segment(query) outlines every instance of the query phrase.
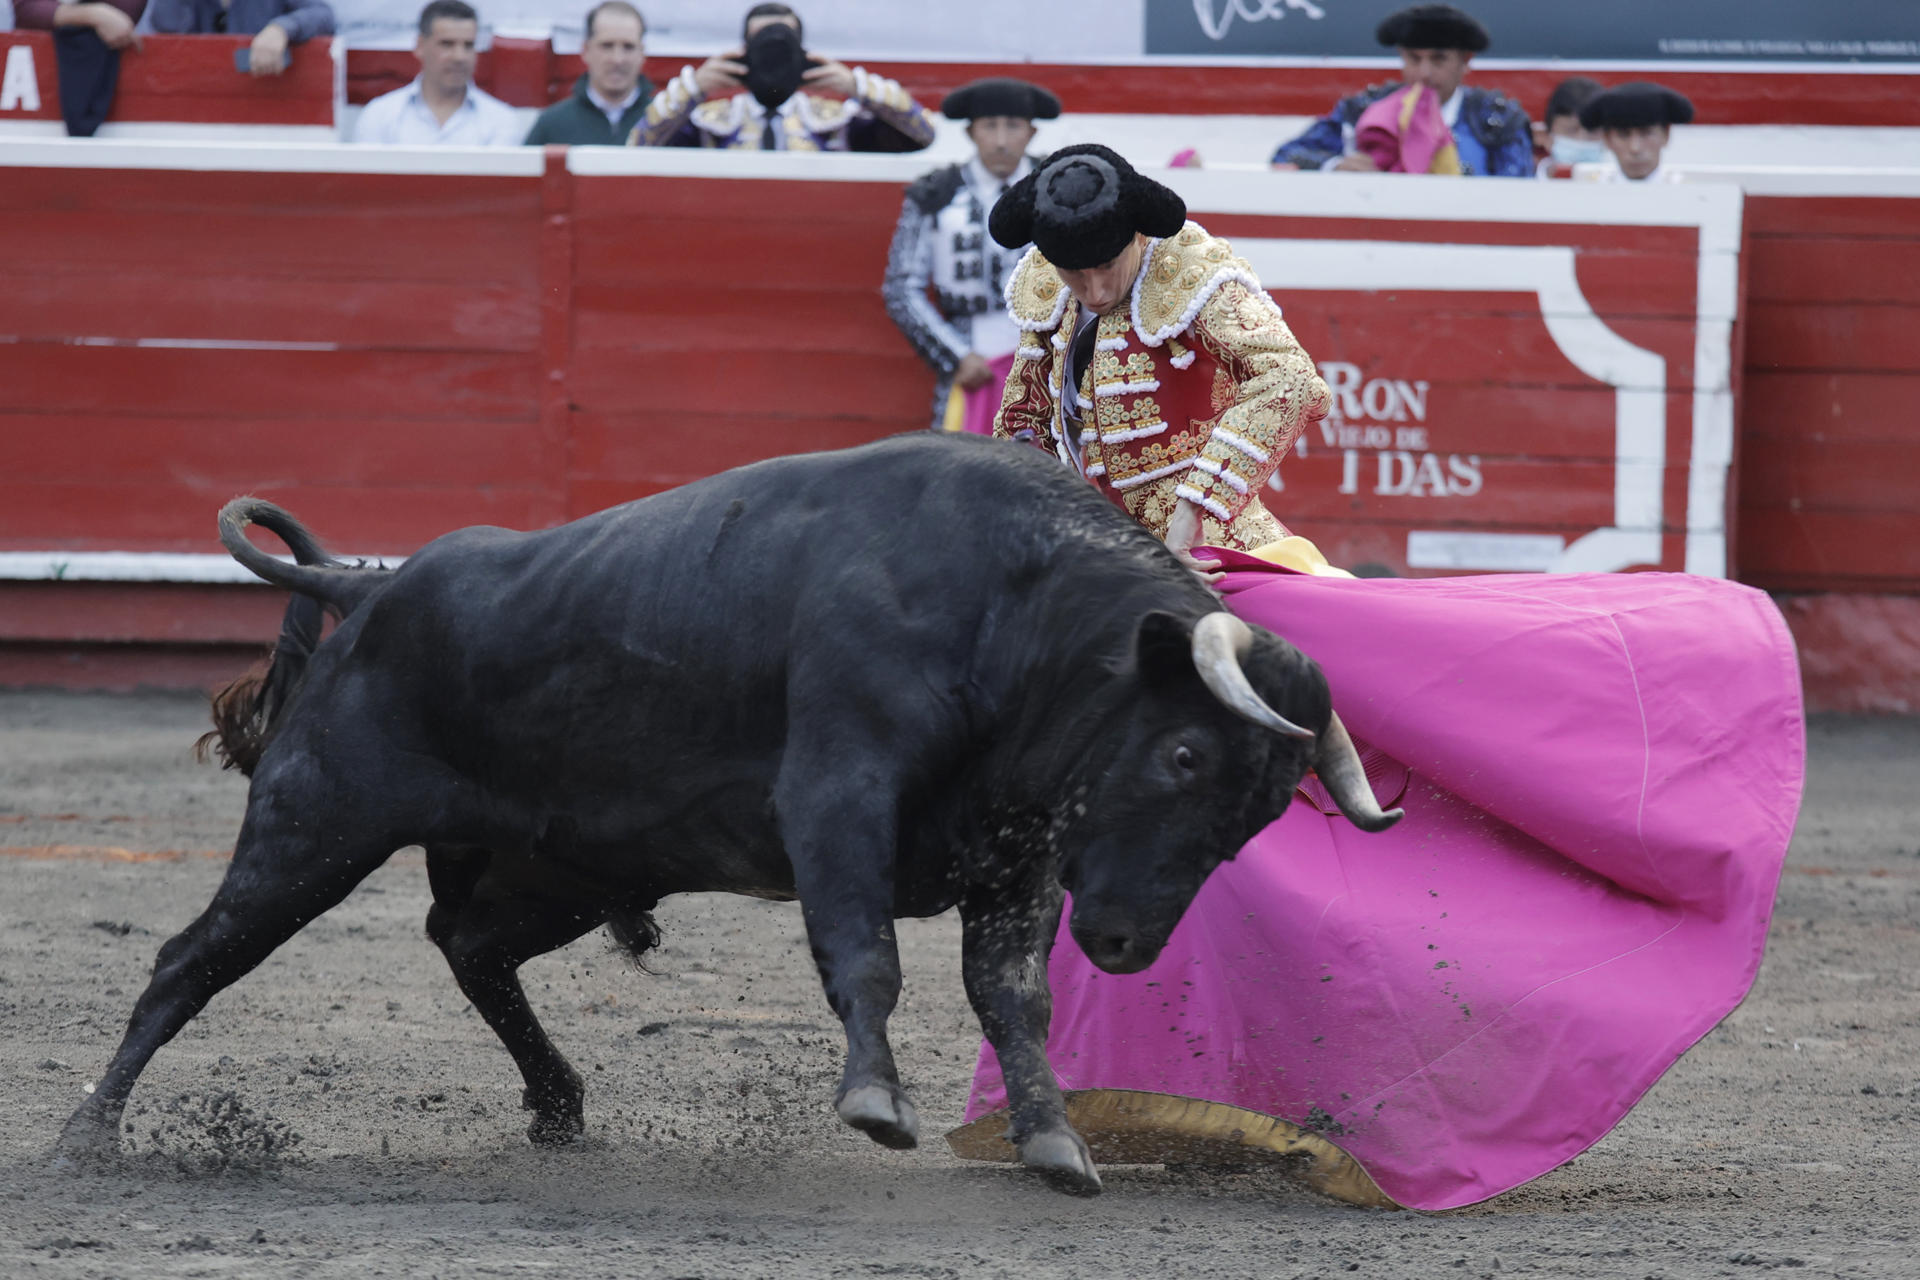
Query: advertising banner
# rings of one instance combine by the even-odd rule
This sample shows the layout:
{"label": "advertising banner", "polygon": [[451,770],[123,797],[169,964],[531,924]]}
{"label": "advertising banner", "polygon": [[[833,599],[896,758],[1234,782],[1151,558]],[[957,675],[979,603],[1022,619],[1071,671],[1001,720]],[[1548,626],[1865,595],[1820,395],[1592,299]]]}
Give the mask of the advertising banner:
{"label": "advertising banner", "polygon": [[[1842,0],[1827,5],[1801,0],[1611,0],[1606,5],[1542,4],[1535,0],[1477,0],[1465,6],[1493,36],[1486,56],[1519,60],[1711,61],[1920,61],[1920,6],[1905,0]],[[1144,52],[1148,55],[1210,55],[1236,57],[1367,57],[1382,52],[1374,34],[1381,19],[1403,6],[1400,0],[1145,0]]]}

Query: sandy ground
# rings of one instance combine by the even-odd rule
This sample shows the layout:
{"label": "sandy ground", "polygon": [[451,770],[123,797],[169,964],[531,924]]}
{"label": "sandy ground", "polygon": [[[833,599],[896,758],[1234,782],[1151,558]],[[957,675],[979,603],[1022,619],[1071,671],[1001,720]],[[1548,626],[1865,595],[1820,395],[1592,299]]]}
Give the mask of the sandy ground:
{"label": "sandy ground", "polygon": [[1066,1199],[1008,1168],[958,1162],[936,1136],[959,1121],[977,1038],[958,980],[958,924],[950,917],[901,925],[907,984],[893,1039],[931,1141],[913,1153],[886,1152],[836,1124],[829,1107],[842,1041],[810,969],[795,908],[712,896],[669,901],[655,976],[635,971],[597,934],[524,970],[535,1005],[589,1083],[587,1141],[557,1152],[527,1144],[517,1075],[422,933],[429,894],[418,853],[405,852],[211,1007],[157,1058],[134,1094],[130,1154],[110,1172],[61,1174],[46,1159],[59,1125],[108,1058],[160,943],[203,907],[221,873],[245,801],[243,780],[190,762],[187,747],[205,721],[198,699],[0,693],[0,1276],[1369,1276],[1748,1276],[1775,1269],[1802,1275],[1920,1276],[1920,720],[1816,721],[1808,793],[1758,985],[1747,1003],[1678,1065],[1614,1134],[1573,1164],[1481,1207],[1437,1215],[1358,1210],[1316,1198],[1275,1173],[1219,1174],[1110,1167],[1103,1197]]}

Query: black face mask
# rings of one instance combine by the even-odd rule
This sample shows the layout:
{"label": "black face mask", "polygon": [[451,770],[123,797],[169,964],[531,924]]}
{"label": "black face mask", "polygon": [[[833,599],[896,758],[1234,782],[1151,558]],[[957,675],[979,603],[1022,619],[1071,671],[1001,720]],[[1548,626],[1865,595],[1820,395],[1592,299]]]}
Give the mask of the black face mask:
{"label": "black face mask", "polygon": [[757,101],[769,111],[776,109],[798,90],[809,64],[798,33],[785,22],[772,22],[762,27],[746,41],[744,59],[747,69],[745,84]]}

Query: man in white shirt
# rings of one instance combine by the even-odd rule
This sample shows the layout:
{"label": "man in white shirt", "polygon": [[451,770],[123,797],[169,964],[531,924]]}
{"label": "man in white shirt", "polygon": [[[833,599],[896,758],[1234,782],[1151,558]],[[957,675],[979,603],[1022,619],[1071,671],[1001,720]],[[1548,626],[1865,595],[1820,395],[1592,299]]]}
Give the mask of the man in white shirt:
{"label": "man in white shirt", "polygon": [[415,52],[422,68],[412,83],[376,98],[365,106],[353,132],[353,142],[395,145],[507,146],[519,144],[523,129],[513,109],[473,84],[478,28],[477,12],[463,0],[431,0],[421,12]]}

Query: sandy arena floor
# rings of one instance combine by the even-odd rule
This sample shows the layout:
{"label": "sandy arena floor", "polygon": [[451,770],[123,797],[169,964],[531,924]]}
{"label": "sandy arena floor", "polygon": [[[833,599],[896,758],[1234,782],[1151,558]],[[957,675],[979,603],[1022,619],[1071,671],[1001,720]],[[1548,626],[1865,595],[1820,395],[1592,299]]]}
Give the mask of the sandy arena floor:
{"label": "sandy arena floor", "polygon": [[1487,1205],[1440,1215],[1355,1210],[1302,1192],[1278,1174],[1210,1175],[1109,1167],[1104,1197],[1070,1200],[1007,1168],[957,1162],[937,1136],[958,1122],[978,1036],[961,992],[954,918],[901,924],[908,989],[893,1024],[895,1047],[930,1141],[916,1152],[889,1153],[837,1124],[829,1107],[843,1042],[810,968],[796,908],[722,897],[669,900],[655,977],[635,971],[597,934],[522,971],[549,1030],[589,1081],[587,1141],[557,1152],[527,1144],[517,1074],[422,932],[429,891],[418,852],[405,852],[211,1007],[159,1055],[134,1094],[132,1152],[111,1173],[60,1174],[47,1161],[58,1127],[110,1055],[161,942],[206,905],[239,825],[245,782],[188,758],[206,716],[198,698],[0,694],[0,1185],[0,1276],[185,1277],[1441,1276],[1744,1277],[1761,1273],[1920,1277],[1920,720],[1816,721],[1808,791],[1759,982],[1747,1003],[1678,1065],[1614,1134],[1576,1162]]}

